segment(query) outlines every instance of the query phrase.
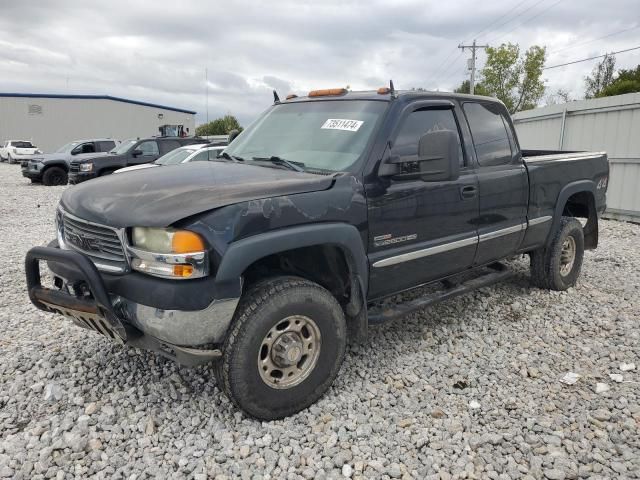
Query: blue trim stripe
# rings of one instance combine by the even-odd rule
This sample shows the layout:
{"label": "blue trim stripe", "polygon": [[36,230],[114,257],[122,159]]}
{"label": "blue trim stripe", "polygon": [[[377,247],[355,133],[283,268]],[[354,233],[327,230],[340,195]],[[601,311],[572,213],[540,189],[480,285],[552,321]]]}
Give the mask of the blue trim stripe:
{"label": "blue trim stripe", "polygon": [[19,93],[4,93],[0,92],[0,97],[38,98],[72,99],[82,99],[105,100],[109,100],[138,105],[156,108],[195,115],[198,112],[162,105],[145,102],[106,95],[76,95],[54,94],[41,94]]}

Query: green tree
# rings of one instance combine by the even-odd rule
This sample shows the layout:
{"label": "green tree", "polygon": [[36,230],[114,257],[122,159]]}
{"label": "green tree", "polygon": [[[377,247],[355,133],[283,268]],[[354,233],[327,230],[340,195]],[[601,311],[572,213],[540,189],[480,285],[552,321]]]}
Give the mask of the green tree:
{"label": "green tree", "polygon": [[196,129],[196,135],[200,136],[219,135],[227,135],[233,130],[237,130],[241,131],[242,129],[237,119],[232,115],[228,114],[223,117],[214,120],[208,123],[200,125]]}
{"label": "green tree", "polygon": [[[474,94],[476,95],[491,96],[491,94],[482,83],[474,84]],[[454,89],[454,93],[458,93],[469,94],[470,92],[470,80],[464,80],[459,87]]]}
{"label": "green tree", "polygon": [[600,62],[594,67],[590,76],[585,77],[585,98],[589,99],[600,96],[603,90],[607,88],[613,81],[615,70],[616,57],[612,55],[606,55],[601,62]]}
{"label": "green tree", "polygon": [[640,92],[640,64],[634,69],[623,69],[619,70],[616,77],[609,85],[602,89],[598,95],[598,97],[602,97],[618,95],[629,93]]}
{"label": "green tree", "polygon": [[516,44],[503,44],[498,47],[490,47],[486,48],[487,60],[485,65],[481,72],[481,83],[489,93],[502,101],[511,113],[534,108],[543,96],[545,89],[544,82],[541,77],[546,55],[546,47],[532,46],[525,53],[523,59],[520,54],[520,47]]}

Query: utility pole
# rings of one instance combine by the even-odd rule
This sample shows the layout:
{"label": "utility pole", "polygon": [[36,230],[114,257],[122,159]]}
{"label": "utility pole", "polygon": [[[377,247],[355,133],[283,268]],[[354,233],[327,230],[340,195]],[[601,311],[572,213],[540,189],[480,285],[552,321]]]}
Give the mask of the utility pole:
{"label": "utility pole", "polygon": [[209,114],[208,95],[208,68],[205,68],[205,85],[206,105],[206,122],[208,125],[209,121]]}
{"label": "utility pole", "polygon": [[486,49],[489,45],[477,45],[474,38],[472,45],[463,45],[461,44],[457,47],[463,50],[464,52],[465,48],[471,49],[472,55],[470,61],[469,70],[471,71],[470,78],[470,94],[473,95],[474,93],[475,81],[476,59],[476,49]]}

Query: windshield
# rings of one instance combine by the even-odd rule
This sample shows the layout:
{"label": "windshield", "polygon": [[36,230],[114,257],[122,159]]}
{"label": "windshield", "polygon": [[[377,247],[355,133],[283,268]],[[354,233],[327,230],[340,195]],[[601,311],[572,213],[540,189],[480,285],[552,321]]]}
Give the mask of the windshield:
{"label": "windshield", "polygon": [[55,151],[55,153],[70,153],[73,148],[78,145],[79,142],[71,142],[64,145]]}
{"label": "windshield", "polygon": [[130,139],[124,141],[109,151],[109,153],[114,154],[121,154],[125,153],[134,145],[139,141],[136,139]]}
{"label": "windshield", "polygon": [[185,159],[197,149],[184,149],[180,148],[175,150],[174,150],[157,159],[154,163],[161,165],[172,165],[181,163]]}
{"label": "windshield", "polygon": [[277,105],[268,111],[237,138],[225,151],[228,155],[245,159],[279,157],[308,169],[343,171],[355,163],[361,156],[371,136],[387,106],[387,102],[358,100],[349,101],[325,101],[305,102]]}

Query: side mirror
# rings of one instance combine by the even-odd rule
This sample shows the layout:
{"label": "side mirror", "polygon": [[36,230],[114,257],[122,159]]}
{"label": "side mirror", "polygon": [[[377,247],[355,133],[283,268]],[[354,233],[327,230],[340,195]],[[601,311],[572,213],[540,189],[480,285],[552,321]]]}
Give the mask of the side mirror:
{"label": "side mirror", "polygon": [[240,130],[236,129],[234,129],[230,131],[228,135],[228,144],[229,144],[240,134]]}
{"label": "side mirror", "polygon": [[135,159],[136,158],[143,155],[143,151],[139,149],[135,149],[134,151],[133,149],[132,155]]}
{"label": "side mirror", "polygon": [[[414,179],[419,178],[426,182],[447,181],[456,180],[459,176],[461,151],[457,133],[448,129],[424,133],[419,139],[417,159],[408,161],[397,155],[391,155],[380,165],[378,175],[382,177],[393,177],[399,179]],[[402,168],[408,165],[412,168]]]}

